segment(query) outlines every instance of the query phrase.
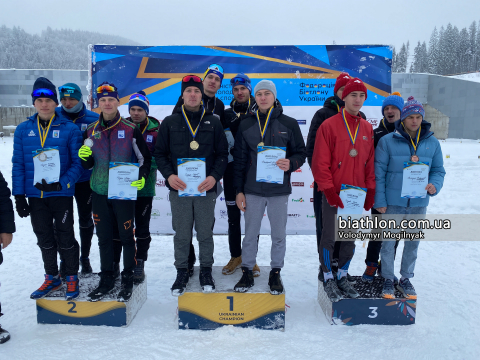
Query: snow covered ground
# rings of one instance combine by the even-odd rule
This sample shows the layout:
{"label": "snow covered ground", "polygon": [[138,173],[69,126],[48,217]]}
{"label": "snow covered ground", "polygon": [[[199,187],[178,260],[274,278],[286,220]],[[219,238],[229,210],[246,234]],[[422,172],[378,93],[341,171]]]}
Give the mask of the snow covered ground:
{"label": "snow covered ground", "polygon": [[477,82],[480,82],[480,72],[475,72],[477,73],[472,73],[460,75],[452,76],[454,78],[460,79]]}
{"label": "snow covered ground", "polygon": [[[317,275],[318,261],[315,236],[289,236],[287,240],[287,252],[282,275],[286,289],[286,302],[289,306],[286,316],[286,332],[225,327],[214,331],[177,330],[176,314],[177,302],[170,294],[169,289],[175,278],[173,263],[173,242],[171,236],[154,236],[146,268],[148,276],[148,299],[128,328],[88,327],[61,325],[37,325],[35,303],[28,295],[43,282],[43,265],[29,219],[16,218],[17,229],[12,243],[4,252],[4,264],[0,266],[0,298],[5,316],[1,318],[2,325],[11,332],[12,340],[0,346],[0,359],[158,359],[292,359],[355,358],[422,359],[477,359],[480,352],[480,285],[478,273],[480,266],[480,245],[478,241],[456,242],[454,236],[451,242],[425,242],[420,245],[415,277],[412,281],[418,293],[416,324],[411,326],[330,326],[317,303]],[[441,143],[444,155],[447,174],[442,192],[430,201],[429,213],[452,214],[480,214],[478,179],[480,178],[480,141],[447,140]],[[0,140],[0,169],[11,184],[12,138],[6,138],[4,143]],[[227,236],[217,236],[215,240],[215,264],[224,266],[229,259]],[[349,272],[356,276],[363,273],[366,248],[359,241]],[[269,265],[270,244],[268,236],[261,236],[258,259],[259,265]],[[94,237],[91,258],[95,272],[99,269],[98,248]],[[242,275],[238,272],[231,276],[237,280]],[[399,268],[399,257],[396,264],[397,273]]]}

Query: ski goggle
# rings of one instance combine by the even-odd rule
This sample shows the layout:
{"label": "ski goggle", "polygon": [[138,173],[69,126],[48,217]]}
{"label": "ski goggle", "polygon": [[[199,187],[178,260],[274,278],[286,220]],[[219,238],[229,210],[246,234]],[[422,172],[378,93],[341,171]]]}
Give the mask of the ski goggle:
{"label": "ski goggle", "polygon": [[137,99],[137,98],[143,101],[148,102],[148,100],[144,95],[140,94],[136,94],[138,93],[131,95],[131,98],[130,96],[129,101],[132,100]]}
{"label": "ski goggle", "polygon": [[230,80],[230,84],[233,86],[240,85],[245,85],[249,83],[246,79],[239,77],[235,77]]}
{"label": "ski goggle", "polygon": [[97,93],[110,92],[117,92],[117,90],[114,86],[110,85],[100,85],[96,90]]}
{"label": "ski goggle", "polygon": [[37,89],[32,92],[32,96],[34,97],[49,96],[53,96],[55,95],[53,91],[49,89],[43,88],[39,88],[41,89]]}
{"label": "ski goggle", "polygon": [[68,86],[62,86],[58,88],[61,93],[69,94],[73,94],[74,93],[76,89],[72,87]]}
{"label": "ski goggle", "polygon": [[184,77],[183,76],[182,82],[190,82],[188,81],[193,80],[195,82],[201,83],[202,82],[201,78],[195,75],[188,75]]}
{"label": "ski goggle", "polygon": [[210,69],[211,70],[221,73],[222,75],[224,74],[224,70],[223,67],[217,64],[212,64],[208,66],[207,71],[207,73]]}

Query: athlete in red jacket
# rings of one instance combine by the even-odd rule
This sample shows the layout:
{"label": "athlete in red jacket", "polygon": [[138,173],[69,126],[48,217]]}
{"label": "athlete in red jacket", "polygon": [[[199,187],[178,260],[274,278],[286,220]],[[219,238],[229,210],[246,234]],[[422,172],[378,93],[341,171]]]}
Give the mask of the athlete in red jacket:
{"label": "athlete in red jacket", "polygon": [[312,161],[312,171],[319,190],[323,192],[322,203],[322,237],[320,243],[320,256],[321,264],[324,274],[324,287],[327,294],[332,301],[339,301],[342,297],[340,289],[349,297],[358,297],[359,295],[347,280],[348,267],[353,256],[355,245],[354,241],[343,241],[340,247],[337,280],[332,273],[331,263],[335,241],[335,226],[337,207],[344,207],[339,195],[341,184],[351,185],[368,189],[364,206],[365,210],[370,210],[374,202],[375,187],[373,127],[359,115],[359,111],[367,97],[367,89],[360,79],[354,78],[347,83],[342,95],[345,105],[338,114],[326,120],[318,129]]}

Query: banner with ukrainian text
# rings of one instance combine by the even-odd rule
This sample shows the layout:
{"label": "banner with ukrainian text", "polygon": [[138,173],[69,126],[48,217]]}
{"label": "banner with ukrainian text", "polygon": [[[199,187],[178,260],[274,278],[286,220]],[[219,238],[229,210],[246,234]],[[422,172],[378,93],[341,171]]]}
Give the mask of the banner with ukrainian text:
{"label": "banner with ukrainian text", "polygon": [[[145,91],[150,101],[150,115],[160,120],[171,114],[180,94],[182,76],[194,74],[202,77],[208,65],[216,63],[224,67],[225,77],[217,95],[228,107],[233,98],[229,80],[241,71],[252,79],[252,89],[262,78],[275,82],[278,97],[286,114],[297,119],[306,142],[310,122],[315,112],[322,107],[326,99],[332,95],[336,77],[342,72],[347,72],[353,77],[359,77],[366,84],[368,91],[367,99],[362,110],[373,127],[377,126],[381,118],[381,103],[391,91],[391,71],[392,53],[389,47],[384,45],[317,45],[283,46],[130,46],[92,45],[91,50],[91,90],[104,81],[112,82],[118,87],[121,104],[120,111],[123,116],[128,116],[127,104],[130,95],[140,90]],[[287,234],[315,234],[315,220],[313,210],[313,176],[306,162],[303,167],[292,175],[292,193],[289,199]],[[153,233],[171,234],[171,212],[164,180],[159,172],[152,214],[151,229]],[[227,216],[225,200],[223,193],[217,198],[215,234],[227,234]],[[266,218],[262,223],[261,234],[271,233]],[[95,95],[90,102],[93,109],[97,107]]]}

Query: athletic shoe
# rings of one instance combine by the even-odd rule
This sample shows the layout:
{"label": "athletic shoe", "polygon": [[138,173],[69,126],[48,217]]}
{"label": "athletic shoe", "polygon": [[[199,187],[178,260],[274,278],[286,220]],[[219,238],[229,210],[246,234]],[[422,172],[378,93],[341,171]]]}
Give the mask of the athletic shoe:
{"label": "athletic shoe", "polygon": [[406,298],[410,300],[415,300],[417,299],[417,295],[413,286],[407,277],[403,280],[400,280],[397,286],[396,287],[404,296]]}
{"label": "athletic shoe", "polygon": [[39,299],[44,297],[49,294],[49,293],[59,289],[62,285],[62,282],[59,275],[56,276],[50,275],[45,274],[45,278],[44,282],[39,289],[38,289],[31,294],[30,298],[33,299]]}
{"label": "athletic shoe", "polygon": [[383,286],[382,293],[382,297],[386,299],[395,299],[394,288],[393,281],[389,279],[385,279]]}
{"label": "athletic shoe", "polygon": [[138,284],[143,283],[145,279],[144,264],[144,260],[140,259],[137,259],[136,262],[136,266],[134,270],[133,279],[134,284]]}
{"label": "athletic shoe", "polygon": [[239,257],[231,257],[231,258],[227,264],[227,265],[223,267],[222,272],[222,274],[226,275],[230,275],[234,273],[238,268],[241,268],[242,259],[240,255]]}
{"label": "athletic shoe", "polygon": [[372,262],[366,262],[367,267],[363,275],[362,276],[362,281],[365,282],[373,282],[375,275],[376,272],[378,267],[378,263]]}
{"label": "athletic shoe", "polygon": [[71,300],[77,298],[79,295],[79,283],[78,276],[76,275],[66,276],[66,281],[67,289],[65,295],[66,300]]}
{"label": "athletic shoe", "polygon": [[215,282],[212,276],[212,268],[210,267],[201,267],[200,269],[199,278],[200,284],[202,288],[202,292],[205,293],[210,293],[215,292]]}
{"label": "athletic shoe", "polygon": [[10,339],[10,335],[8,331],[2,328],[0,324],[0,344],[2,344],[6,342]]}
{"label": "athletic shoe", "polygon": [[127,302],[130,298],[132,294],[133,290],[133,284],[134,280],[133,278],[134,276],[133,271],[123,271],[121,275],[121,289],[117,296],[117,301],[122,302]]}
{"label": "athletic shoe", "polygon": [[241,278],[234,287],[234,291],[239,292],[247,292],[249,288],[253,287],[254,285],[254,280],[253,271],[245,267],[242,267],[242,271],[243,273]]}
{"label": "athletic shoe", "polygon": [[80,258],[81,271],[81,275],[82,275],[85,277],[90,277],[93,271],[88,257],[85,258]]}
{"label": "athletic shoe", "polygon": [[186,288],[187,284],[189,280],[189,274],[188,269],[177,269],[177,276],[175,281],[171,288],[171,292],[172,296],[179,296],[183,294]]}
{"label": "athletic shoe", "polygon": [[283,283],[280,274],[281,269],[277,268],[275,268],[270,271],[268,284],[270,287],[270,293],[273,295],[279,295],[283,293],[284,291]]}
{"label": "athletic shoe", "polygon": [[113,277],[115,281],[121,274],[120,271],[120,264],[118,263],[114,263],[114,266]]}
{"label": "athletic shoe", "polygon": [[95,302],[101,300],[104,296],[108,294],[114,289],[115,283],[115,278],[113,274],[109,272],[110,273],[100,273],[100,278],[99,285],[93,291],[89,293],[87,297],[89,301]]}
{"label": "athletic shoe", "polygon": [[347,273],[346,277],[349,283],[353,285],[354,284],[356,284],[356,279],[354,277]]}
{"label": "athletic shoe", "polygon": [[337,302],[343,298],[342,294],[338,288],[336,281],[333,279],[329,279],[325,282],[323,282],[324,290],[331,302]]}
{"label": "athletic shoe", "polygon": [[350,298],[356,298],[360,296],[360,295],[354,288],[351,283],[348,279],[348,276],[344,276],[339,280],[337,280],[337,287]]}
{"label": "athletic shoe", "polygon": [[255,277],[259,277],[260,275],[260,269],[258,265],[256,264],[255,264],[252,271],[253,272],[253,276]]}

